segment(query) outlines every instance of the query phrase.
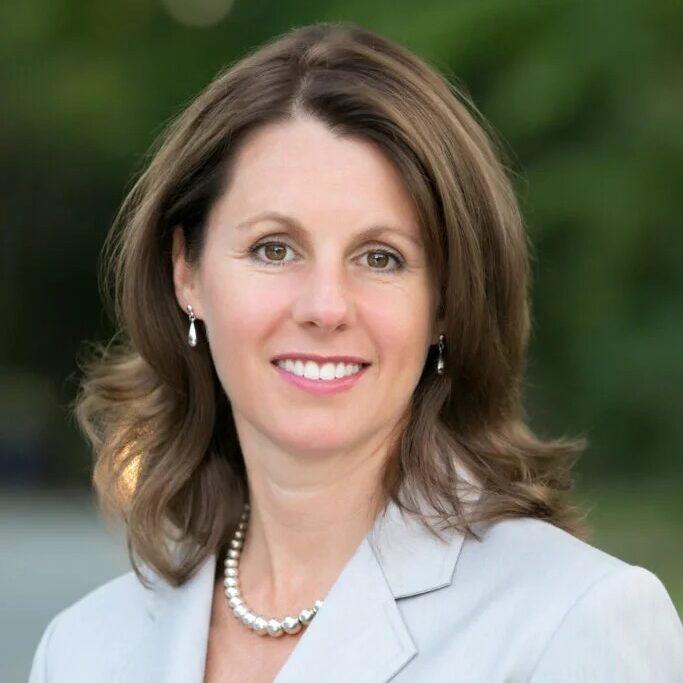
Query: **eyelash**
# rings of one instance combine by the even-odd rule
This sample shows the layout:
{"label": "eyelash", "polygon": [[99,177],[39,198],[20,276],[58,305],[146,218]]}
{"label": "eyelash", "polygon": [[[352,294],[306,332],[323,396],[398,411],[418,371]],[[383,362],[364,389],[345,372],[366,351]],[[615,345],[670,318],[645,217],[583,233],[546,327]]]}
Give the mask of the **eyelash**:
{"label": "eyelash", "polygon": [[[249,253],[253,259],[265,265],[279,267],[286,265],[287,261],[270,261],[261,259],[256,256],[259,249],[266,246],[275,245],[281,246],[292,249],[287,243],[276,241],[269,241],[265,242],[261,242],[253,246],[249,249]],[[387,255],[394,259],[396,265],[392,269],[380,268],[370,268],[381,273],[389,273],[401,271],[405,266],[404,260],[395,252],[383,248],[379,248],[364,252],[365,254],[370,253],[379,253]]]}

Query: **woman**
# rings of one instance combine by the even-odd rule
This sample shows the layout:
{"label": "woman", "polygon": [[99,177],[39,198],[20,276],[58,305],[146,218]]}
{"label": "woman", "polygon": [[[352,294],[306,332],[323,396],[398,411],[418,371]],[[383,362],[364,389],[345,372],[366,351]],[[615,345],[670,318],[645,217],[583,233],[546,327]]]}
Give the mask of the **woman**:
{"label": "woman", "polygon": [[167,129],[152,160],[124,202],[106,247],[122,335],[90,361],[75,411],[97,454],[93,480],[102,509],[125,519],[132,571],[101,586],[58,614],[47,627],[35,654],[30,681],[325,682],[379,681],[683,681],[683,627],[658,577],[588,545],[580,512],[565,501],[571,466],[586,445],[583,440],[542,440],[524,424],[521,386],[530,325],[527,239],[507,174],[471,103],[414,54],[356,25],[338,23],[298,27],[251,54],[215,79]]}

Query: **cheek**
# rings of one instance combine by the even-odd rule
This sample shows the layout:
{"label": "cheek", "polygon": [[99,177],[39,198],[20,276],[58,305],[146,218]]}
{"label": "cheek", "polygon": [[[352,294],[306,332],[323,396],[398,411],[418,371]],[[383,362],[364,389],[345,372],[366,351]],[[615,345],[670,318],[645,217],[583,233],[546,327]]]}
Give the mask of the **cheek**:
{"label": "cheek", "polygon": [[394,286],[372,293],[367,291],[362,300],[362,317],[378,347],[377,351],[381,361],[394,363],[399,370],[412,373],[424,358],[429,344],[430,304],[425,284],[413,280],[411,285]]}
{"label": "cheek", "polygon": [[216,342],[221,343],[222,339],[239,341],[260,336],[259,332],[266,329],[274,314],[282,304],[286,288],[278,287],[270,278],[251,273],[243,268],[240,263],[228,264],[213,263],[205,271],[202,280],[202,296],[208,324],[216,329]]}
{"label": "cheek", "polygon": [[256,283],[243,273],[224,272],[220,277],[206,277],[203,286],[203,297],[206,329],[211,352],[217,372],[227,393],[232,393],[236,388],[235,383],[244,383],[240,378],[249,378],[253,364],[262,364],[266,359],[259,355],[263,348],[263,340],[267,338],[279,311],[282,307],[284,295],[280,289]]}

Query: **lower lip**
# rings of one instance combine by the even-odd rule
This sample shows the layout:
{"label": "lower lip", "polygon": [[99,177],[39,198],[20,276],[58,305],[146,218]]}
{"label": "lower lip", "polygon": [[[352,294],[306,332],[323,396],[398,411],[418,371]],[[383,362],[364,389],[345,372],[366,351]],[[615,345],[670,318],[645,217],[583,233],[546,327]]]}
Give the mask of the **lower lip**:
{"label": "lower lip", "polygon": [[352,375],[332,380],[313,380],[303,377],[297,375],[288,371],[274,363],[271,363],[283,379],[300,388],[313,394],[322,395],[334,394],[348,390],[354,386],[360,379],[369,366],[363,366],[359,371]]}

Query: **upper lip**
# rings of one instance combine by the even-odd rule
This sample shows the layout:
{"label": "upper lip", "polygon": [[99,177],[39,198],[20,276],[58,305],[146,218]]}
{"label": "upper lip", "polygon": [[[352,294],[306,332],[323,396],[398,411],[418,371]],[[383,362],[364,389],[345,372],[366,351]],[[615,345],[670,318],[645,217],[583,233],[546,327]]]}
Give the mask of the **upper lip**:
{"label": "upper lip", "polygon": [[313,361],[319,364],[329,363],[330,362],[337,363],[341,362],[345,363],[370,365],[370,363],[366,360],[360,357],[344,355],[326,356],[316,354],[306,353],[292,352],[279,354],[272,358],[272,362],[287,359],[300,360],[304,361],[309,360]]}

